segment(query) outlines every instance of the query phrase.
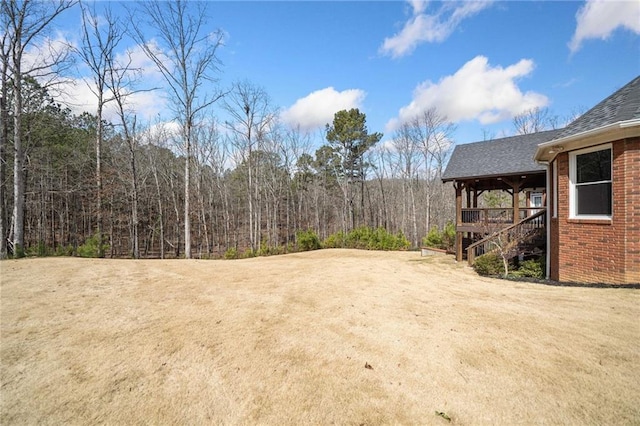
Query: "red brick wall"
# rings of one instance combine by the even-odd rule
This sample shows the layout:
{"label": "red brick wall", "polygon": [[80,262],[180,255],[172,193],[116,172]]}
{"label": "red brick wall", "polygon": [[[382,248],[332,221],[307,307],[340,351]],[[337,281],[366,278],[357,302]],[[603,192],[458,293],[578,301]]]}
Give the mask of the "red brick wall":
{"label": "red brick wall", "polygon": [[626,278],[625,282],[630,283],[640,283],[640,136],[639,138],[629,139],[625,141],[625,151],[623,155],[626,173],[624,177],[626,198],[624,202],[626,206],[626,215],[625,222],[626,228],[625,243],[625,272]]}
{"label": "red brick wall", "polygon": [[558,155],[558,219],[551,219],[550,278],[555,280],[590,283],[640,283],[640,137],[613,142],[613,216],[611,221],[602,221],[569,219],[569,156],[567,152]]}

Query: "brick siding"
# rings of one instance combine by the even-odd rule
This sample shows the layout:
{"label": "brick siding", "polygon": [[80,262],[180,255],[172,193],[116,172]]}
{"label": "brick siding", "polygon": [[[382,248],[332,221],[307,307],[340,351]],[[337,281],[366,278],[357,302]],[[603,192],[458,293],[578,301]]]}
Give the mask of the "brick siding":
{"label": "brick siding", "polygon": [[558,218],[551,218],[550,237],[551,241],[550,254],[550,279],[573,282],[619,284],[640,283],[640,138],[632,138],[613,142],[613,174],[612,178],[613,206],[612,221],[602,221],[569,219],[569,153],[558,154]]}

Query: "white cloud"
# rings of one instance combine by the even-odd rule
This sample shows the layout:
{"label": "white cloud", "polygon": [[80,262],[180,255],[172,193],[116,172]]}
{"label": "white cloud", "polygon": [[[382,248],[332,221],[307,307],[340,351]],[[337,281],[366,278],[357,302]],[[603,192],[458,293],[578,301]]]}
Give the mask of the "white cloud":
{"label": "white cloud", "polygon": [[[91,89],[96,87],[92,81],[83,79],[74,79],[65,81],[57,87],[61,101],[70,108],[73,113],[78,115],[84,112],[92,114],[96,114],[97,110],[97,97]],[[150,91],[146,92],[138,92],[127,95],[125,107],[130,111],[146,121],[152,120],[167,110],[167,101],[160,91]],[[103,115],[104,119],[115,123],[119,120],[115,102],[111,101],[106,104],[103,111]],[[105,98],[111,98],[111,92],[105,93]],[[125,91],[125,93],[130,93],[130,91]]]}
{"label": "white cloud", "polygon": [[568,44],[572,53],[580,49],[581,45],[584,40],[595,38],[605,40],[619,27],[625,28],[637,34],[640,34],[640,3],[636,0],[613,1],[609,0],[588,0],[579,10],[576,15],[577,26],[572,39]]}
{"label": "white cloud", "polygon": [[419,14],[425,11],[428,5],[428,1],[424,0],[407,0],[407,1],[411,6],[413,10],[413,15]]}
{"label": "white cloud", "polygon": [[53,38],[47,37],[42,39],[37,43],[31,44],[22,56],[22,72],[35,78],[44,85],[61,80],[59,74],[66,72],[66,68],[70,65],[69,57],[69,52],[76,47],[73,42],[66,37],[63,32],[57,32]]}
{"label": "white cloud", "polygon": [[492,4],[492,0],[453,2],[445,2],[432,14],[425,13],[428,3],[417,0],[409,0],[413,10],[411,18],[407,21],[401,31],[393,36],[386,38],[379,50],[382,54],[389,55],[395,58],[410,54],[420,44],[426,42],[441,42],[448,38],[462,20],[478,13]]}
{"label": "white cloud", "polygon": [[535,66],[532,60],[524,59],[505,68],[498,66],[492,67],[485,56],[477,56],[462,66],[455,74],[442,78],[437,84],[427,80],[415,87],[412,101],[400,109],[398,117],[389,121],[386,126],[387,133],[396,129],[399,125],[413,118],[424,111],[435,107],[439,113],[454,122],[466,120],[478,120],[483,124],[489,124],[512,118],[515,115],[532,108],[547,106],[548,98],[541,94],[531,91],[523,93],[516,84],[516,80],[530,74]]}
{"label": "white cloud", "polygon": [[[126,108],[144,120],[151,121],[168,110],[168,102],[162,90],[149,90],[162,87],[164,83],[162,76],[155,65],[145,54],[141,46],[137,45],[122,52],[116,54],[114,59],[116,64],[121,68],[127,67],[132,70],[131,75],[131,86],[124,90],[125,94],[130,93],[126,98]],[[69,107],[75,115],[84,112],[96,114],[97,106],[97,99],[94,80],[90,70],[84,64],[80,64],[82,77],[66,80],[58,86],[61,101]],[[105,120],[115,122],[119,120],[116,109],[115,102],[111,101],[105,105],[103,113]],[[105,93],[105,98],[112,98],[112,93]]]}
{"label": "white cloud", "polygon": [[123,52],[116,55],[114,59],[116,63],[122,67],[127,66],[137,72],[139,79],[147,83],[150,78],[152,82],[159,82],[163,79],[162,75],[155,64],[145,53],[142,47],[136,44],[134,47],[130,48]]}
{"label": "white cloud", "polygon": [[361,108],[366,94],[363,90],[357,89],[350,89],[339,92],[332,87],[328,87],[311,93],[305,97],[299,99],[290,107],[281,113],[281,119],[286,123],[294,126],[299,125],[302,130],[312,130],[323,126],[333,121],[334,115],[337,111],[354,108]]}

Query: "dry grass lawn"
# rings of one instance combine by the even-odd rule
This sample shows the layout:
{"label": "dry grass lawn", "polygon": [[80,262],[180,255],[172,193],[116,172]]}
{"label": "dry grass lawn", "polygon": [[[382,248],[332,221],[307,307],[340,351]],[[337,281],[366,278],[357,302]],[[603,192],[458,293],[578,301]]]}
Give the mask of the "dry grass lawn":
{"label": "dry grass lawn", "polygon": [[391,253],[344,250],[328,250],[283,256],[235,261],[146,260],[142,261],[47,258],[1,262],[1,334],[0,338],[1,424],[355,424],[640,424],[640,290],[556,287],[483,278],[446,256],[423,258],[412,252]]}

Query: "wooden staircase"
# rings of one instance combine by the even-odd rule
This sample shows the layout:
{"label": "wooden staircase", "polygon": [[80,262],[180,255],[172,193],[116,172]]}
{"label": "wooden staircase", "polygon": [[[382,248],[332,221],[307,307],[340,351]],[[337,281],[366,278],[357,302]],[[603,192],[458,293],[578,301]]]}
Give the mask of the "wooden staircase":
{"label": "wooden staircase", "polygon": [[475,258],[484,254],[492,253],[496,253],[509,259],[522,255],[540,255],[544,251],[541,247],[546,248],[546,209],[539,209],[541,210],[532,215],[525,218],[519,222],[499,230],[490,232],[489,235],[476,242],[473,243],[467,247],[467,258],[469,265],[473,265]]}

